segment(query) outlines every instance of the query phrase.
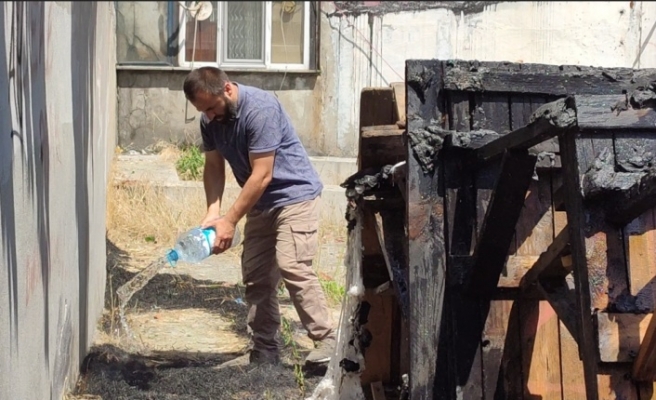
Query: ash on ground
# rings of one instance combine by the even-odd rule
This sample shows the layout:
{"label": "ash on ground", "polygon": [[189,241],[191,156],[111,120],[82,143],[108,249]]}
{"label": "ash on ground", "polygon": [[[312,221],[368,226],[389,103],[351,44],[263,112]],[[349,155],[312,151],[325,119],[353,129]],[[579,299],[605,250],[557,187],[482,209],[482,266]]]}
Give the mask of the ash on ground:
{"label": "ash on ground", "polygon": [[[325,369],[306,370],[298,366],[308,351],[287,343],[281,355],[283,362],[275,366],[269,365],[215,368],[221,364],[241,355],[238,348],[234,352],[164,351],[147,350],[142,352],[132,351],[118,343],[101,343],[92,348],[82,364],[80,377],[74,393],[68,398],[100,398],[104,400],[174,400],[237,399],[241,400],[262,399],[303,399],[313,390],[325,373]],[[132,312],[148,311],[154,308],[179,310],[192,309],[204,309],[234,322],[229,330],[239,335],[247,336],[245,321],[248,308],[238,302],[224,300],[228,298],[242,299],[244,289],[238,285],[217,286],[216,282],[198,281],[187,276],[175,277],[159,274],[132,298],[131,303]],[[117,304],[113,291],[135,275],[124,268],[129,262],[129,255],[108,241],[108,263],[105,313],[99,328],[102,334],[109,336],[116,335],[113,331],[118,325],[113,307]]]}

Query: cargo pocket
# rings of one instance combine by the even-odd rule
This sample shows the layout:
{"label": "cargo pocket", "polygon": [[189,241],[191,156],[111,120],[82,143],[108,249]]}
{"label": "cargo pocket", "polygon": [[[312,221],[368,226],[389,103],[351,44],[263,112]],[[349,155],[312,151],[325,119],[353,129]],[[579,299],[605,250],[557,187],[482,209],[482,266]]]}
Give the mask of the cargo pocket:
{"label": "cargo pocket", "polygon": [[318,243],[318,222],[311,223],[300,223],[290,224],[296,252],[296,260],[299,262],[311,261],[317,253]]}

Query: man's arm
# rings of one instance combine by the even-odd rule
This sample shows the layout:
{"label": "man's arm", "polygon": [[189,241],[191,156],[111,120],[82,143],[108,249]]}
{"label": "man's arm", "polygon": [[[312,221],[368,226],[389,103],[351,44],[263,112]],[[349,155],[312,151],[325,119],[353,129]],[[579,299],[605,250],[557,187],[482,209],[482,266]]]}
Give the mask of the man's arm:
{"label": "man's arm", "polygon": [[204,222],[220,216],[220,208],[225,186],[225,161],[223,156],[216,150],[205,152],[205,162],[203,174],[203,180],[207,204],[207,213]]}
{"label": "man's arm", "polygon": [[262,195],[272,179],[275,154],[275,150],[270,152],[249,154],[249,157],[252,171],[250,176],[245,183],[236,200],[223,218],[213,221],[208,224],[214,227],[216,232],[216,237],[212,251],[215,254],[221,253],[229,248],[232,243],[235,231],[235,227],[239,220],[255,205]]}
{"label": "man's arm", "polygon": [[275,151],[254,154],[250,152],[249,156],[252,172],[250,176],[245,183],[238,197],[233,205],[226,214],[224,218],[234,225],[255,205],[262,195],[272,179],[275,154]]}

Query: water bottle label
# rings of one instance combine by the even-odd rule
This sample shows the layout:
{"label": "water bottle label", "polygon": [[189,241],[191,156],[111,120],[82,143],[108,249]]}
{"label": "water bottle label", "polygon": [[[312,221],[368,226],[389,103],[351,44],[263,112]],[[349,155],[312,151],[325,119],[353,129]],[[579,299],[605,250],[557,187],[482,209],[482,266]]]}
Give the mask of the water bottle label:
{"label": "water bottle label", "polygon": [[216,236],[216,232],[215,232],[214,228],[208,228],[203,230],[203,233],[206,239],[206,244],[207,248],[206,249],[209,255],[212,253],[212,247],[213,247]]}

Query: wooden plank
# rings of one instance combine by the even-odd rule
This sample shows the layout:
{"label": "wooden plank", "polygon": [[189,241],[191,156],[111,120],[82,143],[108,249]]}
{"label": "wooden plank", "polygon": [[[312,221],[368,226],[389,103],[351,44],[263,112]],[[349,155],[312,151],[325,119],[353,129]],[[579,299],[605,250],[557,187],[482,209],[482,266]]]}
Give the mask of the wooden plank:
{"label": "wooden plank", "polygon": [[508,255],[508,250],[514,235],[514,231],[525,197],[533,173],[536,157],[525,152],[509,152],[504,155],[502,162],[501,172],[488,207],[474,254],[474,262],[468,284],[468,291],[479,296],[488,296],[495,290]]}
{"label": "wooden plank", "polygon": [[633,109],[630,104],[627,104],[627,95],[619,94],[617,95],[578,95],[574,96],[576,104],[578,126],[581,130],[632,129],[654,129],[656,126],[656,111],[651,108]]}
{"label": "wooden plank", "polygon": [[[511,130],[516,130],[527,125],[531,122],[531,117],[536,110],[543,105],[548,102],[546,97],[527,94],[514,94],[510,96],[511,118]],[[541,152],[548,152],[553,153],[558,157],[559,150],[557,138],[551,138],[534,146],[528,151],[534,154],[537,154]]]}
{"label": "wooden plank", "polygon": [[569,287],[565,279],[559,279],[555,280],[538,280],[537,288],[545,297],[558,316],[577,343],[581,343],[580,323],[577,319],[578,315],[578,310],[575,293]]}
{"label": "wooden plank", "polygon": [[[441,399],[454,399],[458,380],[456,368],[456,363],[455,338],[453,332],[453,308],[451,300],[450,300],[455,289],[454,287],[447,287],[444,299],[444,310],[440,327],[440,335],[438,347],[438,353],[434,389],[434,398]],[[452,271],[451,264],[446,271]]]}
{"label": "wooden plank", "polygon": [[576,125],[576,112],[574,108],[573,98],[570,97],[545,104],[536,111],[536,118],[530,124],[513,131],[475,150],[473,158],[477,163],[481,164],[501,155],[506,149],[527,149],[546,140],[567,132]]}
{"label": "wooden plank", "polygon": [[[476,214],[475,191],[471,174],[466,173],[466,169],[463,165],[467,151],[460,149],[450,149],[445,155],[445,178],[447,223],[449,246],[449,255],[469,255],[475,240],[474,230]],[[470,131],[469,98],[468,94],[460,92],[448,92],[448,99],[450,131],[466,132]]]}
{"label": "wooden plank", "polygon": [[643,312],[654,311],[656,304],[656,214],[653,208],[629,223],[624,229],[624,236],[626,251],[626,260],[628,271],[630,294],[635,297],[636,311]]}
{"label": "wooden plank", "polygon": [[[370,126],[391,125],[396,123],[394,116],[395,110],[392,88],[363,88],[360,97],[359,134],[366,127]],[[358,140],[358,169],[362,170],[367,168],[366,164],[371,164],[370,160],[377,158],[369,153],[380,148],[386,149],[385,144],[375,143],[367,144],[368,148],[364,148],[361,136]],[[367,160],[363,166],[360,158],[364,156]],[[386,154],[387,150],[383,150],[382,154]]]}
{"label": "wooden plank", "polygon": [[637,387],[631,378],[630,373],[627,373],[627,369],[624,365],[612,363],[599,364],[599,374],[597,378],[598,391],[597,395],[600,400],[639,400]]}
{"label": "wooden plank", "polygon": [[452,340],[452,346],[454,353],[453,361],[456,374],[455,393],[462,393],[463,398],[480,399],[483,395],[482,383],[483,379],[483,361],[481,351],[481,336],[485,319],[487,315],[487,307],[478,299],[464,295],[461,290],[450,292],[450,301],[452,324],[451,330]]}
{"label": "wooden plank", "polygon": [[[476,93],[470,95],[470,104],[471,126],[472,130],[487,130],[496,132],[501,135],[510,132],[510,113],[508,96],[502,93]],[[495,185],[500,174],[501,162],[491,162],[486,168],[479,169],[475,171],[474,182],[476,193],[476,227],[475,232],[477,236],[481,234],[483,224]]]}
{"label": "wooden plank", "polygon": [[[561,154],[563,161],[563,178],[565,186],[567,214],[571,249],[574,266],[574,275],[576,298],[576,316],[577,320],[576,327],[569,327],[570,331],[574,328],[578,334],[577,341],[579,345],[579,352],[584,365],[584,380],[586,388],[586,399],[595,400],[599,398],[598,393],[596,353],[594,346],[594,333],[590,318],[591,302],[590,288],[588,272],[588,259],[586,255],[586,238],[584,231],[587,223],[581,192],[580,173],[579,169],[592,164],[585,161],[584,157],[588,155],[584,152],[580,155],[577,146],[576,135],[566,135],[559,138]],[[559,312],[559,316],[563,319],[564,315]]]}
{"label": "wooden plank", "polygon": [[362,89],[360,97],[360,111],[359,132],[365,127],[380,125],[392,125],[396,123],[395,116],[394,94],[392,88],[388,87],[368,87]]}
{"label": "wooden plank", "polygon": [[541,254],[535,264],[526,274],[522,280],[520,287],[525,290],[530,286],[534,284],[536,280],[540,278],[541,275],[549,273],[550,276],[556,276],[560,274],[562,279],[570,272],[563,269],[560,261],[563,254],[569,245],[569,233],[567,229],[563,229],[553,241],[546,251]]}
{"label": "wooden plank", "polygon": [[[439,189],[440,177],[443,173],[441,160],[433,160],[431,169],[421,151],[415,151],[414,147],[422,144],[408,139],[407,158],[407,172],[408,198],[407,205],[408,259],[409,275],[408,288],[410,295],[410,360],[409,391],[410,399],[433,398],[437,353],[441,326],[446,275],[446,253],[444,237],[444,200]],[[406,65],[406,83],[408,134],[419,137],[427,125],[433,121],[445,122],[444,99],[440,96],[442,81],[442,63],[434,60],[407,60]]]}
{"label": "wooden plank", "polygon": [[632,370],[633,378],[639,381],[656,381],[656,319],[652,317],[648,324],[646,331],[641,339],[638,352]]}
{"label": "wooden plank", "polygon": [[[561,378],[564,400],[585,398],[585,385],[583,379],[581,379],[584,375],[582,362],[579,357],[578,345],[575,338],[570,331],[561,318],[559,318],[560,351],[561,363],[560,367],[561,371]],[[558,236],[562,230],[567,230],[567,214],[563,211],[556,211],[553,213],[554,231]],[[561,173],[554,172],[552,176],[552,190],[562,184]],[[573,297],[572,304],[576,303]],[[574,305],[574,313],[577,309]],[[572,280],[571,276],[566,279]]]}
{"label": "wooden plank", "polygon": [[656,69],[650,69],[634,70],[626,68],[597,68],[574,65],[555,65],[524,63],[489,62],[452,60],[446,63],[444,77],[444,87],[448,90],[525,93],[550,95],[589,94],[609,95],[629,92],[641,86],[647,87],[652,81],[656,80]]}
{"label": "wooden plank", "polygon": [[406,91],[405,82],[395,82],[390,85],[393,89],[397,120],[405,125],[406,122]]}
{"label": "wooden plank", "polygon": [[641,342],[647,331],[649,324],[653,314],[614,313],[600,312],[595,315],[597,324],[598,338],[599,360],[602,362],[633,362],[638,354]]}
{"label": "wooden plank", "polygon": [[523,364],[522,370],[524,375],[525,386],[524,391],[524,398],[529,399],[539,396],[542,400],[561,400],[561,384],[560,353],[553,350],[559,346],[559,320],[556,313],[546,301],[522,300],[520,318],[522,322],[521,340]]}
{"label": "wooden plank", "polygon": [[403,136],[403,130],[396,129],[394,130],[363,130],[360,140],[359,159],[359,167],[361,171],[370,168],[381,168],[386,165],[393,164],[406,160],[406,151]]}
{"label": "wooden plank", "polygon": [[[537,171],[536,176],[538,180],[531,180],[524,204],[517,224],[515,230],[515,246],[514,253],[518,256],[530,256],[537,257],[549,247],[553,241],[553,227],[551,185],[551,177],[552,173],[549,171]],[[507,267],[508,274],[512,273],[509,267]]]}
{"label": "wooden plank", "polygon": [[371,334],[371,344],[364,352],[365,367],[360,376],[361,383],[364,385],[378,381],[389,382],[391,378],[390,373],[392,360],[391,359],[391,341],[393,314],[393,297],[378,294],[372,289],[366,289],[362,300],[369,303],[371,307],[368,316],[368,321],[364,326]]}
{"label": "wooden plank", "polygon": [[490,302],[490,309],[486,320],[482,338],[484,393],[484,400],[503,399],[522,399],[523,386],[521,368],[521,357],[519,307],[518,302],[510,300],[495,300]]}
{"label": "wooden plank", "polygon": [[578,345],[575,339],[561,319],[559,325],[560,342],[559,351],[560,349],[561,362],[560,366],[561,372],[561,382],[563,390],[563,400],[571,400],[584,399],[586,396],[586,387],[583,379],[584,373],[583,363],[580,359]]}
{"label": "wooden plank", "polygon": [[391,125],[380,125],[363,127],[361,131],[361,136],[364,138],[379,136],[393,136],[402,135],[404,132],[404,130],[399,128],[396,124]]}
{"label": "wooden plank", "polygon": [[377,237],[383,254],[391,282],[403,316],[407,318],[409,311],[407,285],[403,272],[406,268],[402,264],[404,256],[402,245],[402,241],[405,236],[403,228],[403,215],[397,210],[391,209],[383,210],[375,214],[376,228]]}

